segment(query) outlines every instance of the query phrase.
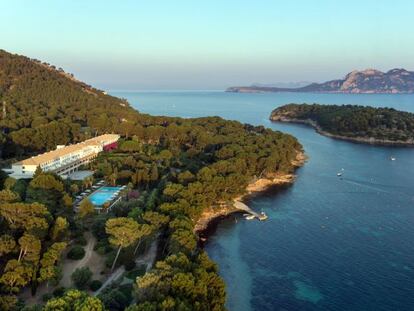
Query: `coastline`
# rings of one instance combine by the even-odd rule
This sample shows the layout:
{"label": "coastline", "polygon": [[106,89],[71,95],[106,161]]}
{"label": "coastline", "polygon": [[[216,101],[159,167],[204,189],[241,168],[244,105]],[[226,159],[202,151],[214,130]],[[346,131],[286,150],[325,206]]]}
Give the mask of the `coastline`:
{"label": "coastline", "polygon": [[[209,234],[220,221],[236,213],[245,213],[246,211],[241,209],[237,209],[232,203],[219,204],[219,208],[211,208],[203,212],[194,227],[194,231],[200,238],[201,242],[205,242]],[[234,198],[232,202],[245,202],[254,197],[265,193],[275,187],[279,188],[285,186],[292,185],[296,179],[296,175],[293,173],[286,174],[274,173],[273,175],[266,178],[261,178],[251,181],[246,187],[246,193]],[[304,152],[298,152],[295,159],[292,162],[296,169],[304,165],[307,158]]]}
{"label": "coastline", "polygon": [[230,87],[223,92],[228,93],[251,94],[256,94],[267,93],[265,94],[274,93],[292,93],[315,94],[340,94],[363,95],[373,95],[377,94],[388,95],[397,95],[414,94],[413,92],[406,92],[376,91],[363,91],[357,92],[335,91],[315,91],[317,90],[309,91],[299,91],[294,89],[282,90],[284,89],[274,90],[255,89],[243,88],[237,88],[233,89]]}
{"label": "coastline", "polygon": [[312,127],[319,134],[330,138],[342,140],[356,143],[373,145],[382,146],[408,147],[414,147],[414,142],[400,141],[382,140],[374,138],[352,137],[345,136],[333,134],[323,130],[318,124],[317,122],[310,119],[303,120],[299,119],[283,117],[276,117],[270,116],[270,121],[275,122],[302,124]]}

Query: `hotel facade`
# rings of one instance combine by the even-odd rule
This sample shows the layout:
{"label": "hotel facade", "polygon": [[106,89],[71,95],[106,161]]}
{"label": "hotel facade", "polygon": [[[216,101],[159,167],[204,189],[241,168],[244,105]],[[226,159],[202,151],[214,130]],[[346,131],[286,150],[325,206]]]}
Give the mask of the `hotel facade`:
{"label": "hotel facade", "polygon": [[32,178],[38,166],[45,172],[53,172],[63,177],[64,177],[77,170],[80,166],[88,163],[92,160],[97,157],[100,152],[115,149],[120,136],[116,134],[107,134],[98,136],[76,144],[64,146],[59,146],[54,150],[14,163],[10,169],[4,169],[12,178],[19,179]]}

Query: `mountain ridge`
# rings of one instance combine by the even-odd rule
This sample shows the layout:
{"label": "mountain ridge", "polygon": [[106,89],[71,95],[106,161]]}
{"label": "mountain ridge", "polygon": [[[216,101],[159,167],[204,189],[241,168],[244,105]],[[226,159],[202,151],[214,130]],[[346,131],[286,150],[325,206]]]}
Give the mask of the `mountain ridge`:
{"label": "mountain ridge", "polygon": [[414,93],[414,71],[409,71],[402,68],[395,68],[385,72],[374,69],[356,70],[349,73],[342,79],[336,79],[321,83],[312,83],[306,86],[295,88],[285,88],[254,86],[228,87],[225,92],[245,93],[278,92],[301,92],[332,93],[374,94],[372,93],[387,94],[401,94]]}

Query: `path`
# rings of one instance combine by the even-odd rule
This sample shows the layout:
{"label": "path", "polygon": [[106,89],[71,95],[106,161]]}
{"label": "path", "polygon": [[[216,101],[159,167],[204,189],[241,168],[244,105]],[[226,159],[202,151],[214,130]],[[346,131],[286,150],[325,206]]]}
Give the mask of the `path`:
{"label": "path", "polygon": [[[158,240],[158,236],[156,236],[154,240],[152,242],[147,252],[146,253],[139,256],[135,259],[136,264],[141,265],[145,264],[146,266],[146,272],[148,272],[152,267],[156,258],[157,252]],[[120,266],[122,267],[117,268],[105,281],[102,285],[93,295],[96,296],[98,295],[107,287],[113,282],[117,280],[124,274],[125,270],[124,266]]]}
{"label": "path", "polygon": [[100,273],[105,267],[105,258],[94,251],[94,247],[96,243],[96,239],[89,231],[84,234],[86,241],[87,239],[87,244],[84,248],[85,252],[85,256],[80,260],[75,260],[65,259],[62,266],[62,273],[63,275],[59,285],[66,287],[71,287],[72,285],[71,275],[76,269],[84,267],[89,267],[93,275],[92,279],[98,279],[102,278]]}
{"label": "path", "polygon": [[[86,266],[90,268],[93,273],[93,279],[100,279],[103,277],[100,273],[105,267],[105,258],[96,253],[93,249],[96,242],[95,238],[89,231],[84,234],[87,244],[84,248],[85,250],[85,256],[80,260],[71,260],[66,258],[62,259],[62,278],[58,286],[63,286],[67,288],[72,286],[71,276],[74,270],[78,268]],[[25,287],[19,295],[20,299],[21,298],[25,301],[27,305],[30,305],[42,303],[42,296],[47,293],[50,293],[57,287],[53,286],[47,286],[47,281],[38,286],[37,291],[35,296],[32,297],[30,287]],[[66,255],[66,251],[64,254]]]}

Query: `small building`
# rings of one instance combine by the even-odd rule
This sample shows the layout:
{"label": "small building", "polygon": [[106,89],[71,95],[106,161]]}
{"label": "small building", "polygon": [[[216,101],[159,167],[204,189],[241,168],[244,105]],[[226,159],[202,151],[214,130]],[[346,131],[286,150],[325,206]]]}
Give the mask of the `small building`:
{"label": "small building", "polygon": [[63,146],[59,145],[56,149],[12,164],[12,168],[4,171],[10,175],[10,176],[17,179],[32,178],[38,166],[45,172],[53,172],[61,176],[66,176],[76,171],[80,166],[88,163],[97,157],[100,152],[112,150],[116,148],[120,136],[116,134],[104,134],[73,145]]}

